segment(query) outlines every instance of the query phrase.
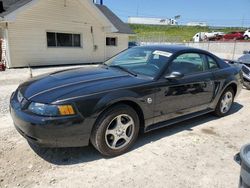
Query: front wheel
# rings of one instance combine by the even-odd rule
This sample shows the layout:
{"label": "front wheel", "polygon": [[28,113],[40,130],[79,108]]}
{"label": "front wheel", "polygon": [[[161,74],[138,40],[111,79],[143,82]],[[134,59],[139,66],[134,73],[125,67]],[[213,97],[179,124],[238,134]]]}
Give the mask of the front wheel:
{"label": "front wheel", "polygon": [[214,112],[215,115],[219,117],[227,116],[230,111],[234,101],[234,98],[235,94],[232,88],[230,87],[226,89],[223,93],[219,101],[218,102],[218,103]]}
{"label": "front wheel", "polygon": [[248,40],[250,38],[248,36],[244,36],[244,40]]}
{"label": "front wheel", "polygon": [[91,137],[91,142],[94,147],[103,155],[109,157],[114,157],[122,154],[128,151],[135,142],[137,138],[139,131],[139,118],[137,114],[134,109],[129,106],[121,104],[123,105],[117,105],[112,107],[105,112],[98,118],[95,126],[92,132]]}

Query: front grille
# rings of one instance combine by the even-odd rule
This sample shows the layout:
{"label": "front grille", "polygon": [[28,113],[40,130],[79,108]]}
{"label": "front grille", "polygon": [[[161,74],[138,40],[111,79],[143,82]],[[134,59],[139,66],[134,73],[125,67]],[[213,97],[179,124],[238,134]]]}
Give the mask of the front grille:
{"label": "front grille", "polygon": [[244,65],[242,68],[242,71],[245,73],[243,74],[250,75],[250,68],[248,68],[248,67]]}
{"label": "front grille", "polygon": [[250,68],[250,64],[243,64],[246,66]]}

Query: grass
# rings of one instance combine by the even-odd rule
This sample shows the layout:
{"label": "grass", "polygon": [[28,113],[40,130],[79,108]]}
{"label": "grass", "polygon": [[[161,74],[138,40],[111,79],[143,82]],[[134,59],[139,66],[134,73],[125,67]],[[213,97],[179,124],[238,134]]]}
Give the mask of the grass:
{"label": "grass", "polygon": [[142,40],[140,39],[147,40],[154,40],[158,41],[159,40],[169,42],[181,42],[190,41],[195,34],[199,32],[219,31],[227,33],[231,31],[243,31],[247,29],[241,28],[236,28],[224,27],[226,28],[221,27],[217,29],[208,27],[190,26],[162,26],[146,25],[130,24],[130,26],[135,33],[137,35],[129,40]]}

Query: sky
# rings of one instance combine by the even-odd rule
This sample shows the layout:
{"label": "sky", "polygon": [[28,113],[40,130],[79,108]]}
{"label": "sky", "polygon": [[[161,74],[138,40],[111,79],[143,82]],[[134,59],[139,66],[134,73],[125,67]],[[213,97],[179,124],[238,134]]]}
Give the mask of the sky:
{"label": "sky", "polygon": [[181,24],[185,24],[189,22],[206,22],[210,26],[229,26],[250,27],[250,0],[227,0],[229,1],[223,0],[175,0],[171,1],[167,0],[103,0],[105,5],[107,6],[120,17],[123,21],[127,22],[129,16],[134,16],[147,17],[168,18],[172,18],[177,15],[181,15],[179,22]]}

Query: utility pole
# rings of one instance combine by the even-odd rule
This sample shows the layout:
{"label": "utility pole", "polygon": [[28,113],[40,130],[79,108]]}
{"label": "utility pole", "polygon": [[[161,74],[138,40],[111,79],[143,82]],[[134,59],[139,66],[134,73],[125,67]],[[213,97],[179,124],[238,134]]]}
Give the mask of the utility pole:
{"label": "utility pole", "polygon": [[243,15],[242,20],[242,28],[244,28],[245,20],[245,15]]}
{"label": "utility pole", "polygon": [[139,15],[139,0],[137,0],[137,11],[136,14],[138,18]]}

